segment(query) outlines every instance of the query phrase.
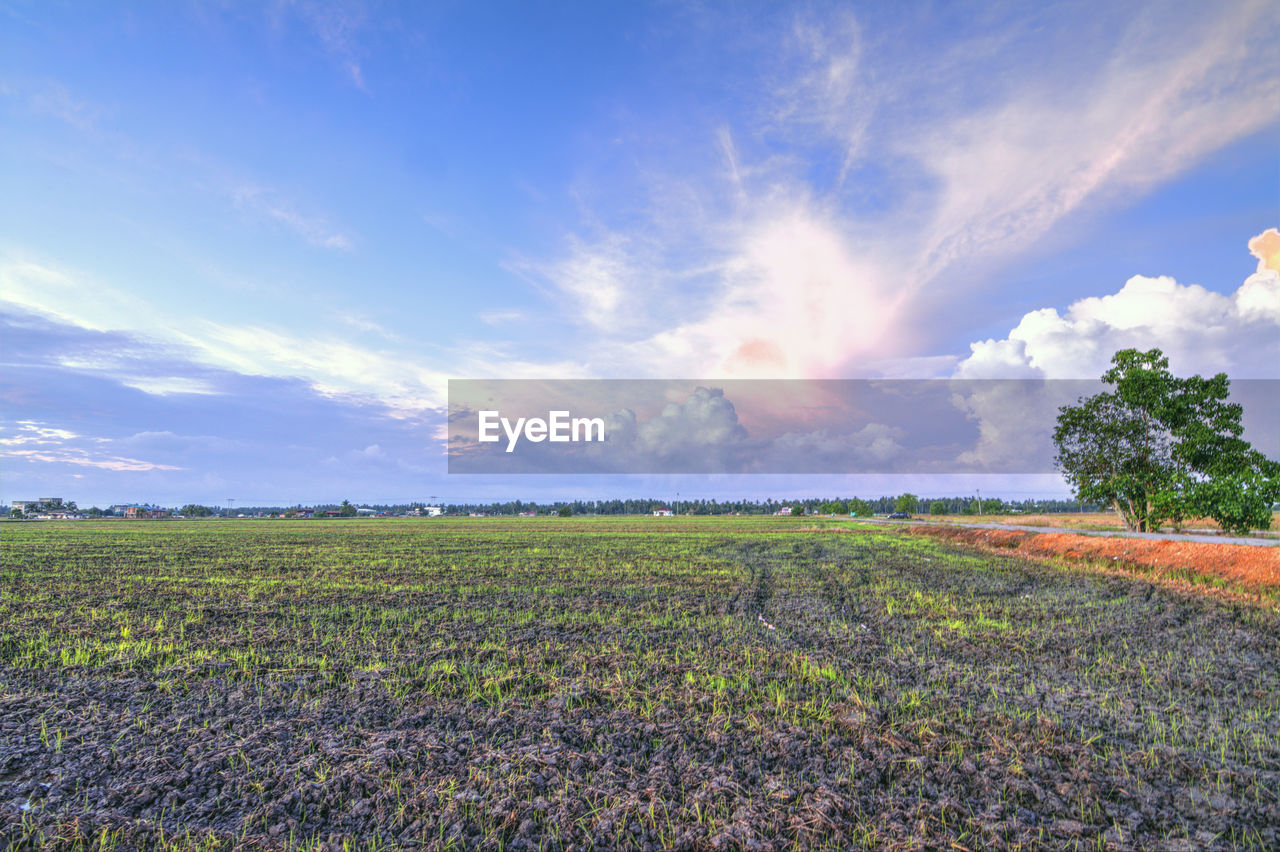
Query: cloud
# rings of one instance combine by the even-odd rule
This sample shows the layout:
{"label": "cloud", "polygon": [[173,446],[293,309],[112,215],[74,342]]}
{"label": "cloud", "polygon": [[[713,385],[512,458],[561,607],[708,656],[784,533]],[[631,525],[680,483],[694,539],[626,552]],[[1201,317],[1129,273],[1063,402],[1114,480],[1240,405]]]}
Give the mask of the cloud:
{"label": "cloud", "polygon": [[16,428],[14,434],[8,437],[0,438],[0,446],[21,446],[30,444],[41,445],[54,445],[77,437],[76,433],[63,429],[49,427],[37,421],[22,420],[15,423]]}
{"label": "cloud", "polygon": [[1113,11],[1092,40],[1080,38],[1079,10],[1054,10],[1009,24],[1005,31],[976,26],[957,35],[949,51],[873,38],[852,15],[797,16],[785,31],[783,58],[762,65],[761,85],[770,96],[752,120],[724,121],[689,147],[704,146],[685,172],[659,162],[640,171],[651,198],[638,216],[631,206],[611,221],[604,204],[583,214],[588,226],[567,236],[562,256],[543,263],[568,312],[583,315],[596,335],[585,346],[594,369],[603,374],[812,377],[866,373],[868,363],[917,354],[921,335],[963,288],[982,289],[993,267],[1032,250],[1075,215],[1130,203],[1142,193],[1186,171],[1208,155],[1273,123],[1280,111],[1275,78],[1274,8],[1267,3],[1244,1],[1219,10],[1185,8],[1169,14],[1128,8]]}
{"label": "cloud", "polygon": [[[174,504],[221,501],[228,493],[241,499],[280,504],[361,496],[412,499],[421,493],[443,493],[444,461],[431,413],[418,410],[413,417],[390,409],[371,394],[322,395],[302,379],[249,375],[208,365],[199,350],[119,332],[101,332],[9,310],[0,313],[0,339],[4,340],[5,369],[0,372],[0,451],[3,455],[3,490],[11,497],[64,491],[72,470],[80,474],[72,498],[82,501],[158,500]],[[136,388],[154,374],[171,381],[189,377],[214,390],[214,394],[156,393]],[[322,469],[321,462],[331,455],[345,460],[337,469]]]}
{"label": "cloud", "polygon": [[[1233,294],[1223,295],[1194,284],[1184,285],[1169,277],[1132,276],[1116,293],[1077,300],[1062,313],[1051,307],[1026,313],[1005,338],[971,343],[971,354],[955,369],[957,378],[1004,378],[1034,376],[1049,378],[1096,378],[1105,370],[1114,351],[1125,348],[1161,348],[1170,359],[1174,371],[1208,373],[1223,371],[1234,377],[1280,378],[1280,273],[1260,262],[1258,271],[1248,277]],[[1270,229],[1249,242],[1251,247],[1266,244]]]}
{"label": "cloud", "polygon": [[0,457],[37,463],[72,465],[114,471],[128,471],[181,470],[180,467],[111,454],[106,448],[113,443],[108,439],[91,439],[92,447],[72,446],[81,436],[69,430],[50,426],[39,421],[24,420],[15,422],[16,427],[8,437],[0,438]]}
{"label": "cloud", "polygon": [[279,223],[312,245],[321,248],[340,251],[351,251],[354,247],[354,240],[348,235],[332,227],[322,218],[301,213],[292,203],[280,197],[277,193],[256,185],[242,184],[233,189],[231,194],[236,205],[255,214]]}
{"label": "cloud", "polygon": [[760,459],[757,469],[763,471],[887,470],[893,468],[907,450],[900,441],[908,437],[905,428],[878,423],[869,423],[859,429],[849,432],[822,429],[805,432],[788,432],[773,441]]}
{"label": "cloud", "polygon": [[84,450],[76,449],[64,450],[0,450],[0,456],[32,462],[75,465],[119,472],[130,471],[180,471],[180,467],[117,456],[94,456]]}
{"label": "cloud", "polygon": [[368,17],[364,4],[355,0],[348,2],[315,2],[311,0],[289,0],[272,10],[277,13],[284,9],[293,12],[330,56],[334,58],[356,87],[364,91],[366,87],[362,67],[358,57],[360,53],[359,36],[366,26]]}
{"label": "cloud", "polygon": [[314,389],[329,395],[364,394],[404,416],[421,415],[444,404],[446,375],[421,366],[413,360],[388,351],[371,350],[335,337],[309,337],[261,327],[235,326],[208,322],[184,339],[202,356],[246,375],[299,377],[308,381]]}
{"label": "cloud", "polygon": [[82,131],[93,130],[102,112],[101,108],[72,95],[65,85],[57,82],[49,82],[31,91],[28,96],[28,102],[31,109],[38,113],[55,117]]}
{"label": "cloud", "polygon": [[1249,250],[1259,261],[1257,272],[1262,273],[1268,271],[1280,273],[1280,232],[1275,228],[1270,228],[1249,240],[1248,246]]}
{"label": "cloud", "polygon": [[866,142],[866,136],[882,92],[868,80],[862,28],[852,12],[841,11],[822,21],[797,16],[784,46],[791,67],[789,74],[774,82],[772,97],[764,116],[766,127],[793,142],[810,146],[813,134],[830,139],[841,151],[838,183],[842,183]]}
{"label": "cloud", "polygon": [[617,234],[611,234],[591,244],[574,235],[569,238],[569,256],[565,259],[540,269],[542,275],[573,300],[583,320],[595,326],[610,329],[614,328],[620,319],[618,311],[628,290],[634,291],[643,286],[636,273],[625,240]]}
{"label": "cloud", "polygon": [[[244,375],[302,377],[327,394],[365,394],[407,417],[444,405],[446,373],[419,365],[420,354],[404,355],[390,349],[373,349],[334,335],[300,335],[265,327],[197,321],[178,331],[167,318],[151,315],[146,306],[105,284],[85,281],[82,276],[31,262],[15,261],[0,265],[0,306],[8,305],[7,322],[14,327],[30,327],[67,337],[67,345],[55,356],[60,365],[69,369],[103,373],[152,394],[217,394],[217,386],[191,364],[204,364],[206,373],[228,368]],[[146,328],[151,336],[132,332],[106,331],[106,325],[126,324],[131,316],[136,328]],[[21,349],[5,347],[7,360],[24,358]],[[457,347],[459,356],[481,358],[468,347]],[[358,326],[376,334],[377,325],[356,319]],[[176,375],[167,367],[182,363],[185,374]]]}
{"label": "cloud", "polygon": [[[901,148],[931,169],[943,186],[927,235],[927,248],[909,281],[916,286],[925,284],[955,261],[1023,250],[1065,217],[1087,203],[1124,198],[1179,173],[1208,153],[1273,123],[1280,110],[1273,72],[1276,44],[1264,34],[1274,30],[1274,7],[1249,1],[1192,21],[1179,20],[1185,29],[1172,31],[1142,14],[1132,22],[1119,45],[1098,69],[1078,69],[1065,79],[1042,78],[994,105],[941,122],[916,138],[905,140]],[[1153,50],[1154,39],[1164,39],[1160,50]]]}

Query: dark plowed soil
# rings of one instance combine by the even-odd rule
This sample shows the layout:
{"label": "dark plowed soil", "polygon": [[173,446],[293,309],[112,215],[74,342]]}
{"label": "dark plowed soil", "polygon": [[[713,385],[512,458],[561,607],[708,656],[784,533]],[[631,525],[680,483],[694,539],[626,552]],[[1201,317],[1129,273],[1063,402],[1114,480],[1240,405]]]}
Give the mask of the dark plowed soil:
{"label": "dark plowed soil", "polygon": [[[340,537],[313,531],[290,540],[228,524],[214,537],[120,541],[109,558],[92,541],[6,540],[0,676],[0,818],[13,845],[150,847],[523,849],[1058,848],[1175,849],[1280,848],[1280,643],[1275,613],[1177,595],[1138,580],[1078,574],[893,534],[780,536],[716,526],[663,535],[613,528],[494,525],[457,527],[349,526]],[[91,642],[114,628],[105,652]]]}

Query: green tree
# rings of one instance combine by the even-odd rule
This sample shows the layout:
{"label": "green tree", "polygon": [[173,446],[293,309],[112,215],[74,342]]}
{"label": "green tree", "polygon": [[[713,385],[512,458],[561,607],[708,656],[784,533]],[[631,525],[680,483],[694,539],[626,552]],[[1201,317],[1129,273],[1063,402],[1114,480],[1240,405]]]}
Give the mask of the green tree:
{"label": "green tree", "polygon": [[557,515],[562,518],[569,517],[573,516],[573,509],[569,506],[561,506],[557,511]]}
{"label": "green tree", "polygon": [[15,507],[10,509],[9,516],[12,519],[21,519],[25,518],[25,513],[20,509]]}
{"label": "green tree", "polygon": [[180,509],[178,513],[188,517],[211,517],[215,512],[210,508],[206,506],[194,504],[187,504]]}
{"label": "green tree", "polygon": [[340,517],[351,517],[357,514],[356,508],[349,501],[344,499],[339,508]]}
{"label": "green tree", "polygon": [[836,515],[843,515],[849,512],[848,504],[842,501],[830,501],[822,504],[820,508],[823,514]]}
{"label": "green tree", "polygon": [[942,515],[947,514],[947,506],[945,502],[941,500],[935,500],[930,503],[929,510],[932,515]]}
{"label": "green tree", "polygon": [[896,498],[894,503],[895,511],[911,514],[915,512],[920,499],[916,495],[909,493],[904,493]]}
{"label": "green tree", "polygon": [[849,513],[858,517],[868,517],[873,514],[871,504],[867,501],[860,498],[852,498],[849,502]]}
{"label": "green tree", "polygon": [[1241,532],[1271,526],[1270,504],[1280,497],[1280,464],[1266,457],[1242,439],[1242,406],[1228,402],[1230,386],[1226,374],[1178,379],[1168,369],[1168,360],[1158,348],[1144,352],[1128,349],[1117,352],[1101,380],[1113,389],[1061,408],[1054,434],[1057,466],[1081,500],[1112,505],[1130,530],[1156,530],[1167,520],[1177,525],[1193,515],[1213,517],[1224,529]]}

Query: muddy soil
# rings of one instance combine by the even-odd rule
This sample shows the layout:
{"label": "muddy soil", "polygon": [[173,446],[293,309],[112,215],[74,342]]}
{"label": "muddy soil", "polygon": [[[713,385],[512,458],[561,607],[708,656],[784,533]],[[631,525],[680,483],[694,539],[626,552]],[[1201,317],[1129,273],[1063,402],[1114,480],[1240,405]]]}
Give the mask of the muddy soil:
{"label": "muddy soil", "polygon": [[[131,666],[30,665],[16,629],[45,623],[9,597],[0,665],[0,824],[16,846],[150,848],[173,842],[216,848],[633,849],[947,848],[958,849],[1068,848],[1163,849],[1280,848],[1280,621],[1271,613],[1178,595],[1136,579],[1092,576],[896,535],[727,535],[715,528],[678,546],[620,533],[577,557],[573,536],[489,539],[473,531],[424,557],[421,543],[407,542],[398,576],[439,570],[437,589],[399,590],[385,604],[431,615],[461,673],[420,666],[427,643],[421,626],[359,631],[387,663],[371,671],[361,647],[326,668],[241,667],[192,656],[156,671]],[[234,604],[195,601],[186,586],[156,584],[150,600],[97,574],[52,571],[56,561],[8,551],[5,578],[12,591],[31,581],[37,564],[62,588],[59,623],[74,631],[80,602],[156,611],[201,604],[199,648],[231,646],[247,633],[268,648],[304,643],[298,612],[350,622],[341,591],[316,589],[313,603],[283,591]],[[499,586],[451,587],[460,555],[525,548],[521,574],[542,584],[513,591]],[[478,700],[460,681],[482,666],[504,665],[530,685],[509,698]],[[433,615],[462,596],[476,609],[512,615],[477,624]],[[517,617],[531,600],[581,614],[577,621]],[[707,567],[705,583],[662,573],[682,559]],[[128,571],[147,559],[184,563],[170,549],[134,553]],[[303,554],[276,571],[311,576],[316,560]],[[566,561],[588,576],[585,585],[560,590]],[[640,686],[617,686],[628,668],[641,670]],[[342,562],[370,556],[349,541]],[[502,576],[498,561],[477,574]],[[734,680],[748,658],[752,677]]]}

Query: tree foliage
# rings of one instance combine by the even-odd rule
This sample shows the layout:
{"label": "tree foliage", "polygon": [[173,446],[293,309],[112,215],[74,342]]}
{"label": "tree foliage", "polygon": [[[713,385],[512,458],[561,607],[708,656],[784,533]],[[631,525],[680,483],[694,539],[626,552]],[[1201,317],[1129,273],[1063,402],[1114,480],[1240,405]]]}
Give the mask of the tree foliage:
{"label": "tree foliage", "polygon": [[910,493],[904,493],[896,498],[894,504],[895,511],[911,514],[916,512],[917,506],[920,501],[917,495]]}
{"label": "tree foliage", "polygon": [[1129,528],[1141,531],[1155,530],[1168,521],[1177,527],[1189,516],[1213,517],[1225,530],[1240,531],[1271,526],[1270,504],[1280,497],[1280,463],[1270,460],[1242,439],[1242,406],[1229,402],[1228,376],[1177,378],[1168,370],[1168,360],[1159,349],[1118,351],[1101,380],[1113,389],[1061,408],[1054,434],[1057,465],[1082,500],[1112,504]]}

